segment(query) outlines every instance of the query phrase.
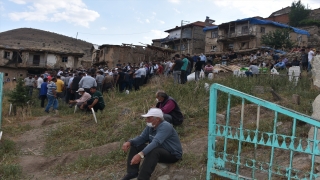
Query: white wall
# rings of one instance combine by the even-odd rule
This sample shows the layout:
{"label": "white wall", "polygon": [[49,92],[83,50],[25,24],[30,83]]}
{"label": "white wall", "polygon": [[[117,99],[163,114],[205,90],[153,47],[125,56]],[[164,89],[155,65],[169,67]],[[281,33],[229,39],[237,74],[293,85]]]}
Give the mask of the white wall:
{"label": "white wall", "polygon": [[179,29],[177,30],[171,31],[169,34],[169,38],[180,38],[181,30]]}
{"label": "white wall", "polygon": [[52,54],[48,54],[47,57],[47,65],[48,67],[52,67],[52,69],[57,62],[57,60],[56,55]]}

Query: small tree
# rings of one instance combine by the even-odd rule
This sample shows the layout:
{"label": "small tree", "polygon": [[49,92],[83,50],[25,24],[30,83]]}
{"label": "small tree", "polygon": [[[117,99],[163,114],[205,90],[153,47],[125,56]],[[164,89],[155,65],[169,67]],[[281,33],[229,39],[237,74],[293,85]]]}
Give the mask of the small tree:
{"label": "small tree", "polygon": [[267,33],[261,37],[261,43],[267,46],[269,46],[275,49],[285,48],[289,48],[289,49],[293,47],[294,43],[290,38],[290,29],[275,29],[277,30],[273,31]]}
{"label": "small tree", "polygon": [[25,108],[23,107],[27,106],[27,102],[31,99],[29,95],[28,96],[28,91],[24,85],[24,83],[22,79],[18,79],[17,82],[17,84],[14,90],[8,93],[9,98],[8,100],[13,106],[13,110],[15,114],[16,108],[17,107]]}
{"label": "small tree", "polygon": [[306,8],[301,2],[301,0],[296,1],[298,2],[292,2],[291,9],[289,13],[289,25],[292,26],[299,26],[301,21],[302,21],[308,18],[310,11],[311,10],[307,9]]}

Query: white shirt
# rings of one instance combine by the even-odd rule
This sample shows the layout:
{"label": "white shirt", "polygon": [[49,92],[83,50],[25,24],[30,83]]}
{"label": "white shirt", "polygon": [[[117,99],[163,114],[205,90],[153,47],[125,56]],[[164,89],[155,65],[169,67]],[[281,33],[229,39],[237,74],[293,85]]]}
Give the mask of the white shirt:
{"label": "white shirt", "polygon": [[37,88],[41,88],[41,84],[44,82],[42,78],[40,76],[37,80]]}
{"label": "white shirt", "polygon": [[308,62],[312,62],[311,61],[314,55],[314,53],[311,49],[308,53]]}

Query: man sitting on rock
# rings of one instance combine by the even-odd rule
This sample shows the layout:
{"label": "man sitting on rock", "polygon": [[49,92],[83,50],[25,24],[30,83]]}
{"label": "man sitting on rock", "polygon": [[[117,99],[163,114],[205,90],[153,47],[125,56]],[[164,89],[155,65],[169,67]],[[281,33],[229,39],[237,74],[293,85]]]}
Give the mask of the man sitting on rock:
{"label": "man sitting on rock", "polygon": [[179,125],[183,123],[184,118],[180,109],[177,103],[173,98],[169,96],[163,91],[158,91],[156,94],[157,103],[155,107],[160,108],[164,114],[164,120],[165,120],[174,125]]}
{"label": "man sitting on rock", "polygon": [[77,104],[76,105],[79,107],[85,102],[91,98],[91,95],[89,93],[85,92],[86,91],[82,88],[79,88],[78,91],[76,91],[81,97],[79,99],[73,100],[69,100],[69,105],[70,109],[73,105]]}
{"label": "man sitting on rock", "polygon": [[[124,143],[121,149],[126,152],[130,149],[127,161],[127,173],[122,180],[129,180],[138,177],[137,180],[149,180],[158,162],[159,163],[174,163],[182,158],[182,148],[180,140],[178,135],[176,131],[173,126],[164,120],[162,110],[158,108],[151,108],[148,113],[141,116],[146,118],[146,126],[141,135],[134,138]],[[142,158],[144,160],[141,166],[140,165]]]}

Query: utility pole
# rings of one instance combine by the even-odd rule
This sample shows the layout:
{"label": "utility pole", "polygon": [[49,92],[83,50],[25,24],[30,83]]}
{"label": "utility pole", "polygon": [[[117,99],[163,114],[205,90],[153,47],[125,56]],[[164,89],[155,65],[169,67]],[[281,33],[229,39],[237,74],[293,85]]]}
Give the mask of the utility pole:
{"label": "utility pole", "polygon": [[77,40],[78,33],[77,31],[76,38]]}
{"label": "utility pole", "polygon": [[180,50],[180,56],[182,53],[182,30],[184,23],[189,23],[189,21],[187,21],[181,20],[181,24],[180,35],[180,44],[179,42],[180,46],[179,44],[180,48],[179,46]]}

